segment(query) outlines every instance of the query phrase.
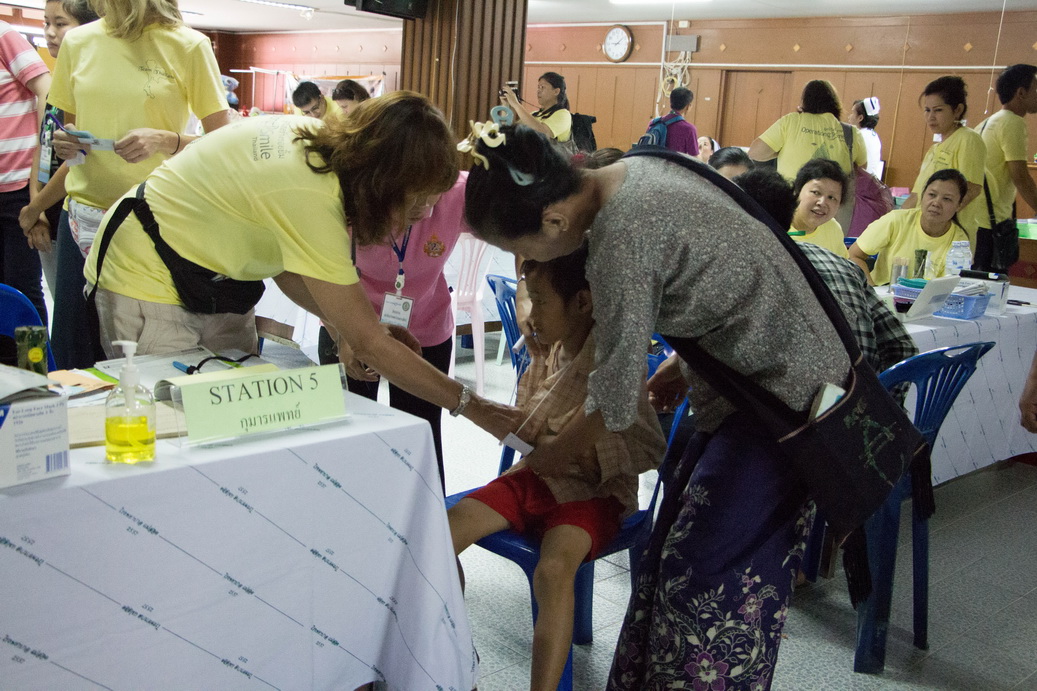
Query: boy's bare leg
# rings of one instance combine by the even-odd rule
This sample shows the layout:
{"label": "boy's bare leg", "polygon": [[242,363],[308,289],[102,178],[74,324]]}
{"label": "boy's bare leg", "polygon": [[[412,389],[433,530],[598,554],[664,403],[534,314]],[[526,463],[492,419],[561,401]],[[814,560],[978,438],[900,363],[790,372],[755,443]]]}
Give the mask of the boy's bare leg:
{"label": "boy's bare leg", "polygon": [[557,687],[566,663],[572,639],[574,608],[574,581],[576,573],[592,546],[590,535],[583,528],[567,525],[559,525],[546,532],[541,543],[541,556],[534,573],[533,588],[538,605],[538,619],[534,626],[532,651],[531,690],[553,691]]}
{"label": "boy's bare leg", "polygon": [[[482,502],[474,499],[463,498],[455,506],[448,510],[448,518],[455,555],[458,555],[479,539],[510,527],[510,523],[501,515]],[[457,565],[460,582],[463,590],[465,585],[465,578],[461,563],[458,559]]]}

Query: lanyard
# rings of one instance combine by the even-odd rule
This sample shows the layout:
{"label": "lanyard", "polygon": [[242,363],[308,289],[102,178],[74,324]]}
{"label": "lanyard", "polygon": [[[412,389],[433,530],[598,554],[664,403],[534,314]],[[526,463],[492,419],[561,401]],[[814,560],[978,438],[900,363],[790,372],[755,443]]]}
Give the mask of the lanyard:
{"label": "lanyard", "polygon": [[408,226],[403,238],[401,247],[397,244],[394,238],[391,238],[392,242],[392,249],[396,256],[399,264],[398,273],[395,283],[397,297],[401,295],[405,282],[405,273],[403,265],[409,243],[412,226]]}

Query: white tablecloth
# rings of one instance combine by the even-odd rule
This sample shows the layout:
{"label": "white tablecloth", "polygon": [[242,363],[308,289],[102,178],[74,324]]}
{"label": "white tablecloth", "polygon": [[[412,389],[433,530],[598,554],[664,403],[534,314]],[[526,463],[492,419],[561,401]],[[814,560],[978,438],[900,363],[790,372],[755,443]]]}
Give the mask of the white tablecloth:
{"label": "white tablecloth", "polygon": [[984,317],[972,321],[938,318],[929,318],[907,324],[907,329],[922,352],[941,347],[993,340],[996,346],[983,357],[976,372],[967,384],[945,420],[933,452],[933,481],[938,484],[1015,455],[1037,451],[1037,436],[1026,432],[1019,424],[1018,400],[1037,345],[1037,290],[1012,286],[1010,298],[1031,302],[1034,306],[1009,306],[1006,314],[999,317]]}
{"label": "white tablecloth", "polygon": [[256,689],[354,688],[379,678],[395,689],[472,689],[476,680],[475,654],[454,561],[429,428],[424,422],[349,394],[350,420],[327,429],[286,433],[277,438],[194,450],[159,441],[158,459],[150,468],[104,464],[102,447],[73,451],[72,475],[0,491],[0,687],[14,689]]}

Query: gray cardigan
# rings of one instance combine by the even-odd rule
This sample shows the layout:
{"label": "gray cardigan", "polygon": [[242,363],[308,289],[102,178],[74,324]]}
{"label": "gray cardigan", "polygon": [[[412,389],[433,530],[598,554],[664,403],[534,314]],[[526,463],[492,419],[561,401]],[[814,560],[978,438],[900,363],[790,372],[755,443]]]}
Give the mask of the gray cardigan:
{"label": "gray cardigan", "polygon": [[[603,207],[588,231],[589,251],[587,274],[593,298],[597,366],[590,378],[585,412],[600,410],[609,430],[623,430],[635,421],[639,386],[645,375],[647,342],[652,333],[696,339],[707,352],[758,382],[796,410],[806,410],[824,382],[843,383],[850,364],[838,336],[794,262],[770,230],[743,211],[736,203],[711,183],[673,163],[655,159],[624,159],[628,169],[623,185]],[[693,375],[691,401],[699,430],[713,431],[734,409],[701,379]]]}

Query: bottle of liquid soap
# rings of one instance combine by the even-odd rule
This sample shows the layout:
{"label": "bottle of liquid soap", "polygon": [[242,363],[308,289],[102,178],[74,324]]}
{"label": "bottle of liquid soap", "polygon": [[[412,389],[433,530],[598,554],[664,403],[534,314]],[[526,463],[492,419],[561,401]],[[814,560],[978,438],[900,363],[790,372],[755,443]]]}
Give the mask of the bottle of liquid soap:
{"label": "bottle of liquid soap", "polygon": [[113,341],[113,345],[122,348],[126,361],[121,372],[118,385],[111,391],[106,401],[106,459],[112,462],[132,464],[153,461],[155,456],[156,416],[155,403],[152,393],[139,384],[139,373],[133,360],[137,346],[134,341]]}

